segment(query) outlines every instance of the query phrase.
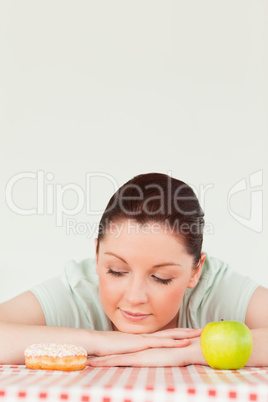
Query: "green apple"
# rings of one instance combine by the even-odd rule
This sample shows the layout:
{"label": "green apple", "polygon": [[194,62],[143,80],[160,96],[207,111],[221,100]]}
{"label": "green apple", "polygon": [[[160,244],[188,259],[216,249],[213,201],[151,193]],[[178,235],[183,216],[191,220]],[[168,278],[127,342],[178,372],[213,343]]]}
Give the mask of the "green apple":
{"label": "green apple", "polygon": [[251,333],[247,326],[243,323],[238,321],[225,321],[207,323],[203,330],[200,339],[202,352],[205,359],[210,366],[215,369],[239,369],[245,366],[251,355],[253,342]]}

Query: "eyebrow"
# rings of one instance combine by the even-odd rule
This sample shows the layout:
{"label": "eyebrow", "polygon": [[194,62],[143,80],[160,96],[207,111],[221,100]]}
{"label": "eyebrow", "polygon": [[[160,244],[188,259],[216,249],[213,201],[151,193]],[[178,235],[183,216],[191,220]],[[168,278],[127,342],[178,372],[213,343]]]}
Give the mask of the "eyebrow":
{"label": "eyebrow", "polygon": [[[159,264],[153,266],[152,268],[158,268],[164,266],[180,266],[182,265],[177,263],[171,262],[167,262]],[[119,259],[124,262],[124,263],[128,265],[127,261],[125,260],[121,257],[111,252],[106,252],[103,254],[111,255]]]}

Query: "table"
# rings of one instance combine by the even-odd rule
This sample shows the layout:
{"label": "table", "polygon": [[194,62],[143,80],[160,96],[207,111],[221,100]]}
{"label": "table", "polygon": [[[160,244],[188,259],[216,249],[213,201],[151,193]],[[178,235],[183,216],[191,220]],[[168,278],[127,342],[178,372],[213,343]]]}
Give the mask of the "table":
{"label": "table", "polygon": [[214,370],[207,366],[191,365],[184,367],[150,367],[146,368],[128,367],[95,368],[87,366],[83,371],[71,372],[40,370],[31,370],[21,366],[0,365],[0,402],[13,401],[27,402],[31,401],[44,402],[145,402],[224,402],[247,401],[268,402],[268,367],[246,368],[237,371],[225,370],[227,371]]}

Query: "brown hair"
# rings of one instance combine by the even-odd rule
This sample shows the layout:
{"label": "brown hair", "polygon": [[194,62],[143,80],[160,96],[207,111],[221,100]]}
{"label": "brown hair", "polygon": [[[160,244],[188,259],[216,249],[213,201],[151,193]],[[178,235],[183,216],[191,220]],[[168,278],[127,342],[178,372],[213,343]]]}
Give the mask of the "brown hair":
{"label": "brown hair", "polygon": [[185,183],[179,180],[162,173],[149,173],[136,176],[127,182],[118,189],[110,199],[99,223],[97,252],[98,254],[100,241],[104,239],[105,233],[110,224],[127,219],[131,219],[140,224],[156,222],[165,225],[173,235],[174,233],[184,245],[188,253],[194,257],[194,264],[197,265],[200,259],[203,240],[204,213],[199,204],[199,202],[191,187]]}

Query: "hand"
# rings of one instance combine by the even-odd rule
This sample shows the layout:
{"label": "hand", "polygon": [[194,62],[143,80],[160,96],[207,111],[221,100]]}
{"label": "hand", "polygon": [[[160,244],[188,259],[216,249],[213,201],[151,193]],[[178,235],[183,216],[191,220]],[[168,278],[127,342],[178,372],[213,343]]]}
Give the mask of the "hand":
{"label": "hand", "polygon": [[92,354],[99,356],[115,355],[135,352],[145,350],[151,348],[180,348],[188,346],[190,343],[190,338],[199,337],[203,329],[182,329],[176,328],[174,329],[163,330],[150,334],[131,334],[114,331],[92,331],[92,344],[94,347]]}
{"label": "hand", "polygon": [[207,364],[201,352],[200,337],[192,339],[189,345],[183,348],[153,348],[132,353],[128,353],[116,355],[112,355],[103,357],[95,357],[89,358],[87,364],[94,367],[119,366],[147,367],[166,366],[183,366],[191,364]]}
{"label": "hand", "polygon": [[144,336],[153,336],[151,335],[158,337],[172,337],[175,339],[186,339],[193,338],[197,337],[201,335],[203,329],[201,328],[197,329],[185,328],[173,328],[171,329],[162,330],[152,333],[148,334],[144,334]]}

